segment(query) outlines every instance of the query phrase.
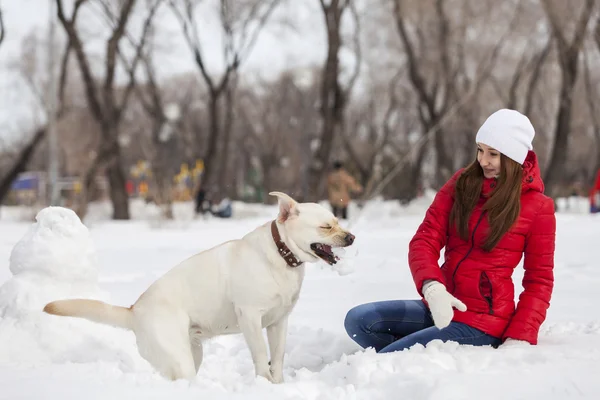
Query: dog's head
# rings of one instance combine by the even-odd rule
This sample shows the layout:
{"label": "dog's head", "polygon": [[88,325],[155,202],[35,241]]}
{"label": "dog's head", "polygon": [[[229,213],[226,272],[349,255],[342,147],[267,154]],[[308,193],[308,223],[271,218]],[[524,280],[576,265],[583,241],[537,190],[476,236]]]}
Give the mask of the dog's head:
{"label": "dog's head", "polygon": [[314,262],[321,259],[331,265],[336,263],[338,259],[333,253],[332,248],[349,246],[354,242],[355,236],[340,226],[336,217],[327,209],[316,203],[299,203],[284,193],[271,191],[270,195],[278,196],[279,210],[277,221],[284,226],[286,241],[288,246],[300,260],[307,262]]}

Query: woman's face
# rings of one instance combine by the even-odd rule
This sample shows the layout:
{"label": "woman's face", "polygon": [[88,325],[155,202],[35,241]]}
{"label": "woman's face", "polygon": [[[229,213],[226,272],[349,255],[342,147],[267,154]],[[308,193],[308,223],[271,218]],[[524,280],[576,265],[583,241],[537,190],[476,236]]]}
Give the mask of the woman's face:
{"label": "woman's face", "polygon": [[485,178],[493,178],[497,177],[500,173],[501,160],[500,153],[496,150],[482,143],[477,143],[477,159],[483,171]]}

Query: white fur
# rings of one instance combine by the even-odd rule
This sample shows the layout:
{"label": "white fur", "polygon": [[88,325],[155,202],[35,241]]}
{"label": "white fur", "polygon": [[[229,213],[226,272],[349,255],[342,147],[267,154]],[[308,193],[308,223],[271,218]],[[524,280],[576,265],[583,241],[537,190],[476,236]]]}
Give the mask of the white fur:
{"label": "white fur", "polygon": [[[283,382],[283,363],[289,314],[297,303],[305,272],[305,265],[294,268],[289,267],[279,255],[271,234],[270,221],[237,240],[229,241],[195,255],[176,266],[152,284],[130,308],[110,306],[100,302],[85,300],[65,300],[49,303],[44,310],[51,314],[80,317],[131,329],[135,333],[140,354],[154,366],[161,374],[170,379],[194,379],[202,360],[202,341],[218,335],[242,333],[250,350],[256,374],[276,383]],[[273,192],[279,199],[278,229],[282,239],[300,260],[313,263],[319,259],[310,249],[310,244],[316,242],[338,247],[349,245],[345,240],[347,232],[340,228],[334,216],[326,209],[314,203],[298,203],[283,193]],[[261,332],[266,327],[271,362],[270,367],[267,348]],[[333,226],[329,232],[322,228],[327,225]]]}

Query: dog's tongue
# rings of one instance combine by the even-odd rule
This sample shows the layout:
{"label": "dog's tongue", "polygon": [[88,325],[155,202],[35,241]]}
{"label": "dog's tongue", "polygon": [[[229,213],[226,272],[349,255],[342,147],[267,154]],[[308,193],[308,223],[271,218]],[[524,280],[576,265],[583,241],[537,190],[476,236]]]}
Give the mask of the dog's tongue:
{"label": "dog's tongue", "polygon": [[337,250],[337,248],[335,252],[334,250],[330,245],[322,244],[322,248],[325,252],[330,254],[334,256],[335,260],[338,261],[340,260],[339,256],[336,254]]}

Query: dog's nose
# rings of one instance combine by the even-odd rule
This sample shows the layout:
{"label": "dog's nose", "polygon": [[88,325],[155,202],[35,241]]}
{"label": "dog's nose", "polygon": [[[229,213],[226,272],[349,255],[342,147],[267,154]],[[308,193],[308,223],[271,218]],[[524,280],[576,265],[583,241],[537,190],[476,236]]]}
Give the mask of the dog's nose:
{"label": "dog's nose", "polygon": [[355,236],[353,234],[349,233],[345,236],[345,242],[349,245],[353,244],[354,240],[355,240]]}

